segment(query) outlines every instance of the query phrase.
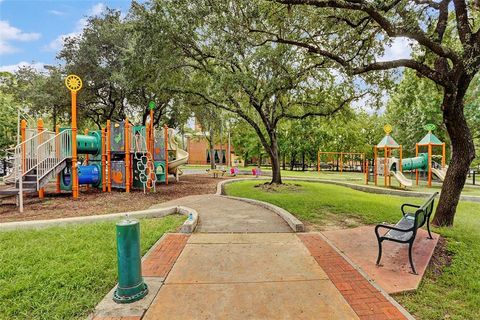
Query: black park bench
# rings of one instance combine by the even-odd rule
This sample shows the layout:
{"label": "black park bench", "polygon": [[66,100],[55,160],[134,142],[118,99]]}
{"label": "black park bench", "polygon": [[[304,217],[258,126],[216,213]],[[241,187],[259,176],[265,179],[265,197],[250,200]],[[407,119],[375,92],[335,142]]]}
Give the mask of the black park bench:
{"label": "black park bench", "polygon": [[[433,239],[430,230],[430,217],[432,213],[434,205],[434,200],[438,193],[437,191],[427,199],[427,201],[420,206],[411,204],[403,204],[401,207],[403,217],[398,223],[393,226],[392,225],[380,224],[375,227],[375,233],[377,238],[379,250],[378,256],[376,264],[379,266],[382,255],[382,243],[385,239],[393,242],[409,244],[409,259],[412,270],[414,274],[417,274],[413,263],[412,254],[412,247],[417,234],[417,230],[423,226],[426,222],[429,236],[429,239]],[[388,231],[381,236],[379,229],[387,229]],[[405,208],[415,208],[414,212],[407,212]]]}

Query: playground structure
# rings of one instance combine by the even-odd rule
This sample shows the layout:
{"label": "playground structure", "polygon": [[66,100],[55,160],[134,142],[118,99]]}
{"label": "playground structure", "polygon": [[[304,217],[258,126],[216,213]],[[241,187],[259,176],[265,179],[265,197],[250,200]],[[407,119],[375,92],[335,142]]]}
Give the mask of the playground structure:
{"label": "playground structure", "polygon": [[[106,126],[100,130],[92,131],[86,130],[84,135],[77,135],[76,118],[76,92],[80,89],[82,84],[79,77],[71,75],[65,81],[72,94],[72,127],[57,127],[55,132],[45,130],[41,119],[37,121],[37,128],[29,129],[25,120],[21,121],[19,125],[20,144],[6,151],[11,170],[4,178],[5,183],[11,185],[9,189],[0,190],[0,195],[17,195],[19,209],[23,213],[23,193],[38,193],[39,198],[43,198],[45,193],[44,188],[50,181],[56,180],[56,192],[71,191],[73,198],[79,198],[79,186],[100,188],[104,192],[119,189],[129,192],[133,188],[145,191],[155,191],[157,181],[168,184],[168,174],[173,174],[177,181],[182,173],[179,166],[188,162],[188,153],[178,148],[174,138],[173,130],[166,126],[156,131],[152,120],[155,105],[152,101],[149,105],[150,111],[150,119],[145,126],[133,126],[127,118],[122,122],[107,121]],[[169,159],[169,151],[174,151],[173,159]],[[81,155],[83,162],[79,164],[79,155]]]}
{"label": "playground structure", "polygon": [[[317,156],[317,171],[319,172],[323,170],[330,171],[334,171],[335,167],[341,174],[344,171],[353,171],[364,172],[365,154],[356,152],[334,152],[318,151]],[[321,161],[323,156],[327,156],[327,161],[323,163]]]}
{"label": "playground structure", "polygon": [[[386,134],[378,144],[374,148],[374,157],[373,178],[375,185],[378,185],[378,175],[383,175],[384,179],[384,186],[387,187],[391,186],[391,178],[392,176],[399,182],[401,186],[410,187],[413,185],[412,181],[404,176],[405,171],[415,172],[416,180],[416,185],[418,185],[420,172],[426,172],[428,187],[432,186],[432,174],[436,176],[442,182],[445,178],[447,168],[445,164],[446,156],[445,154],[446,150],[445,143],[441,142],[432,132],[435,128],[433,124],[429,124],[424,127],[429,131],[420,142],[416,144],[415,148],[416,152],[415,157],[403,159],[402,155],[403,151],[402,145],[399,145],[390,134],[392,130],[391,125],[385,125],[384,130]],[[433,153],[432,151],[435,146],[442,146],[442,156],[441,165],[433,161]],[[369,181],[369,175],[368,162],[366,162],[365,179],[367,185]],[[419,153],[419,147],[427,147],[427,153]],[[395,149],[399,151],[399,157],[395,158],[392,153]],[[379,152],[383,152],[383,157],[379,157]]]}

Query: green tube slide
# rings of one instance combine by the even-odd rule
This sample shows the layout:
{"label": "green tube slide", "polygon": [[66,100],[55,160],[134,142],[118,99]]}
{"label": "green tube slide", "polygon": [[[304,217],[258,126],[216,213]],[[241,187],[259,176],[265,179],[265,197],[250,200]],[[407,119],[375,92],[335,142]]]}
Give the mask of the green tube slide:
{"label": "green tube slide", "polygon": [[93,131],[95,132],[92,132],[87,135],[77,135],[77,153],[80,154],[84,154],[99,155],[101,152],[101,136],[99,132]]}
{"label": "green tube slide", "polygon": [[404,171],[417,170],[415,169],[424,170],[428,170],[428,154],[426,153],[421,153],[417,156],[419,157],[408,158],[402,159],[402,170]]}

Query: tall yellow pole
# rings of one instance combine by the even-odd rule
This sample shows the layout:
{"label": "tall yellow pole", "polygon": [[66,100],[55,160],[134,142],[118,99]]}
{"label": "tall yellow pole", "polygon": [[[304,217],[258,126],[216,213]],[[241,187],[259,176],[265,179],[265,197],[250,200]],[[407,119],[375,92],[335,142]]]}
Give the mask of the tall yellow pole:
{"label": "tall yellow pole", "polygon": [[65,79],[65,83],[71,94],[71,113],[72,119],[71,123],[72,139],[72,171],[71,175],[72,179],[72,190],[73,198],[77,199],[79,195],[78,181],[77,154],[77,109],[76,111],[77,103],[76,104],[77,96],[77,92],[82,88],[82,82],[79,76],[74,75],[70,75]]}
{"label": "tall yellow pole", "polygon": [[72,191],[74,199],[78,198],[79,194],[78,185],[77,151],[77,132],[76,109],[76,98],[77,96],[76,91],[71,91],[71,96],[72,100],[71,104],[72,112],[72,122],[71,126],[72,134],[72,174],[71,172],[72,180]]}
{"label": "tall yellow pole", "polygon": [[[38,139],[38,145],[41,145],[39,144],[43,143],[43,134],[41,134],[44,130],[44,123],[42,119],[39,119],[37,122],[37,130],[39,134]],[[44,197],[44,188],[42,188],[38,190],[38,195],[40,199],[43,199]]]}

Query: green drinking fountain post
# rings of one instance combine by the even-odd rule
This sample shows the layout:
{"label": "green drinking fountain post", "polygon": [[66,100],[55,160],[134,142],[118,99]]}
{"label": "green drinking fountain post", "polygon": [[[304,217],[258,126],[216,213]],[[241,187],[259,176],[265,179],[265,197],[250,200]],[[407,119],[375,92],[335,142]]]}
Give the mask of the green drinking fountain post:
{"label": "green drinking fountain post", "polygon": [[118,286],[114,293],[113,300],[118,303],[130,303],[142,299],[148,292],[147,285],[144,283],[141,272],[140,233],[140,226],[138,220],[125,218],[116,224],[117,248],[118,270]]}

